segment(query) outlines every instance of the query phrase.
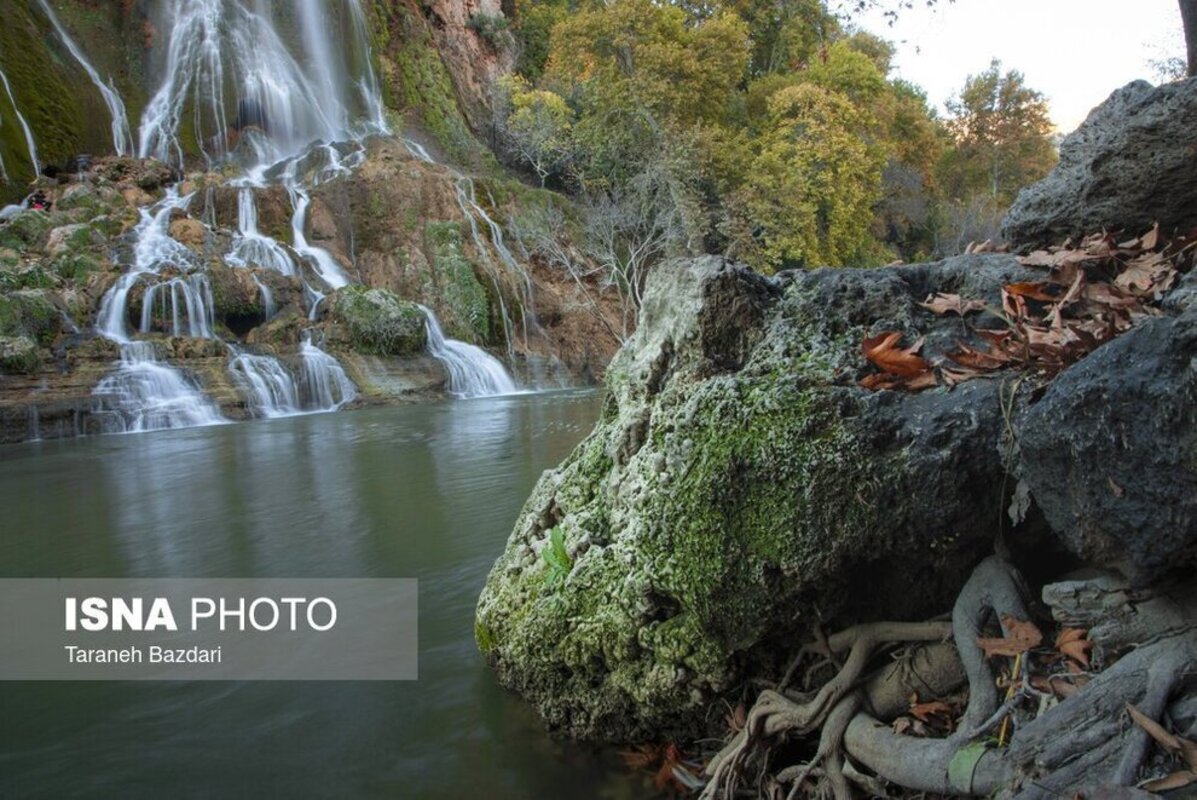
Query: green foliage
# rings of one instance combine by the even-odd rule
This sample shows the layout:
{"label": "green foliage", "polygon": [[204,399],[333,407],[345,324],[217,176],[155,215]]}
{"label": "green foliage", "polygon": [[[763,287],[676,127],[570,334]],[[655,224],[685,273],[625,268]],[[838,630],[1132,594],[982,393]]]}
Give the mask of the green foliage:
{"label": "green foliage", "polygon": [[436,295],[440,299],[441,322],[453,338],[480,343],[492,343],[491,304],[487,292],[476,276],[474,266],[465,255],[460,225],[453,222],[433,222],[425,224],[425,234],[431,254]]}
{"label": "green foliage", "polygon": [[760,266],[772,269],[788,266],[816,266],[854,263],[867,248],[872,208],[879,198],[884,152],[869,145],[860,132],[868,122],[847,96],[808,83],[779,90],[770,100],[770,124],[763,135],[742,195],[750,223],[757,225],[753,241],[745,246]]}
{"label": "green foliage", "polygon": [[949,197],[959,200],[984,191],[1004,206],[1012,202],[1019,188],[1044,176],[1056,162],[1057,156],[1050,138],[1052,127],[1045,98],[1038,92],[1026,86],[1022,74],[1013,70],[1003,73],[1000,62],[995,59],[987,70],[978,75],[968,77],[960,94],[947,104],[951,117],[948,126],[956,147],[947,153],[941,166],[941,173]]}
{"label": "green foliage", "polygon": [[[764,0],[691,0],[660,4],[645,0],[574,4],[567,0],[526,0],[517,7],[524,73],[507,81],[507,110],[500,120],[508,157],[533,169],[543,182],[574,192],[584,211],[586,230],[601,232],[602,247],[582,247],[623,295],[634,298],[646,269],[667,256],[703,250],[727,253],[765,271],[798,266],[864,265],[950,253],[961,229],[947,199],[974,208],[973,196],[988,186],[995,207],[1003,207],[1020,187],[1041,176],[1052,163],[1041,96],[1025,88],[1017,72],[1003,76],[995,68],[967,85],[948,125],[940,121],[919,88],[889,77],[893,45],[869,33],[846,33],[821,0],[794,0],[780,5]],[[651,217],[644,225],[628,226],[626,208],[637,208]],[[649,254],[630,271],[630,254]]]}
{"label": "green foliage", "polygon": [[564,543],[564,533],[561,527],[557,526],[549,530],[549,540],[541,552],[546,568],[544,575],[546,584],[550,587],[554,587],[563,582],[570,572],[573,566],[573,560],[566,550]]}
{"label": "green foliage", "polygon": [[543,187],[547,178],[568,163],[573,150],[572,137],[573,113],[563,98],[553,92],[532,88],[525,79],[518,76],[507,76],[499,83],[507,96],[509,108],[504,128],[511,146],[527,164],[535,170]]}
{"label": "green foliage", "polygon": [[467,27],[477,33],[493,50],[503,50],[511,43],[511,35],[508,30],[508,20],[505,16],[480,13],[474,13],[467,23]]}

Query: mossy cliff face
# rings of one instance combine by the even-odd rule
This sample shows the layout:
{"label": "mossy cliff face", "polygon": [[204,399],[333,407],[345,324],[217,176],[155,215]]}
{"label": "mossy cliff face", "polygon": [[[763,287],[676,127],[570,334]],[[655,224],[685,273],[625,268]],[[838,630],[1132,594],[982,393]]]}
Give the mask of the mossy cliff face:
{"label": "mossy cliff face", "polygon": [[[622,741],[701,732],[709,701],[732,690],[750,669],[787,658],[794,643],[816,623],[845,622],[866,613],[896,618],[945,609],[968,568],[991,544],[1002,506],[1001,417],[997,382],[980,381],[916,395],[866,392],[854,385],[863,365],[859,342],[871,332],[886,329],[927,334],[929,351],[950,348],[960,328],[916,306],[931,291],[964,291],[996,300],[997,286],[1023,272],[1010,257],[966,257],[934,265],[867,271],[844,270],[782,275],[772,282],[715,258],[666,263],[650,280],[639,330],[610,364],[604,413],[592,434],[535,488],[479,600],[475,638],[503,684],[525,695],[551,725],[577,737]],[[564,546],[564,559],[549,545],[555,529]]]}

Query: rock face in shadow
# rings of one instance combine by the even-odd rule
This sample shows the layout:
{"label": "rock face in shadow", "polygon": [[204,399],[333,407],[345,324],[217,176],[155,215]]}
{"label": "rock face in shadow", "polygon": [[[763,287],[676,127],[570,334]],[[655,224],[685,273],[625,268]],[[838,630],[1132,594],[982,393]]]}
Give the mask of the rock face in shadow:
{"label": "rock face in shadow", "polygon": [[1069,236],[1080,236],[1102,230],[1124,230],[1137,235],[1158,221],[1165,233],[1197,225],[1197,136],[1197,78],[1156,87],[1138,80],[1114,92],[1103,104],[1095,109],[1077,130],[1062,140],[1059,163],[1047,178],[1021,191],[1003,225],[1003,237],[1017,247],[1026,248],[1060,243]]}
{"label": "rock face in shadow", "polygon": [[860,341],[884,329],[926,336],[925,354],[934,359],[968,334],[958,318],[937,317],[917,305],[931,292],[955,292],[996,302],[1001,284],[1030,277],[1009,255],[966,256],[935,264],[874,270],[822,270],[767,279],[714,257],[666,263],[650,277],[639,329],[608,368],[606,407],[594,431],[559,468],[544,475],[528,501],[479,601],[475,638],[503,684],[526,696],[551,725],[577,737],[624,741],[699,733],[711,702],[771,659],[783,658],[812,625],[861,619],[912,617],[947,608],[969,570],[991,548],[1006,500],[1004,495],[1002,381],[980,380],[917,394],[863,391],[855,383],[865,368]]}
{"label": "rock face in shadow", "polygon": [[1197,307],[1176,316],[1150,319],[1061,374],[1027,413],[1020,430],[1023,476],[1051,525],[1071,550],[1087,561],[1113,567],[1139,582],[1149,581],[1169,569],[1193,562],[1197,556],[1197,361]]}

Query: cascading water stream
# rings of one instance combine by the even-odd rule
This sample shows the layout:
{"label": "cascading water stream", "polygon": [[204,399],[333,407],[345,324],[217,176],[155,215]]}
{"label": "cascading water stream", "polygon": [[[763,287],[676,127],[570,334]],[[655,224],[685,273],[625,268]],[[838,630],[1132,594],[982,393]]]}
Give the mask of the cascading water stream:
{"label": "cascading water stream", "polygon": [[[368,33],[359,0],[328,5],[317,0],[299,0],[294,4],[299,50],[293,53],[280,35],[269,4],[256,0],[189,0],[185,3],[160,3],[155,27],[169,32],[160,71],[162,79],[145,110],[139,134],[138,154],[178,163],[187,145],[179,140],[184,114],[190,111],[197,147],[210,158],[219,158],[234,150],[244,131],[256,129],[270,135],[252,137],[252,167],[276,162],[296,153],[313,140],[338,141],[385,130],[378,87],[371,65]],[[365,124],[355,131],[350,120],[365,119]]]}
{"label": "cascading water stream", "polygon": [[231,375],[247,396],[250,409],[254,415],[268,418],[294,415],[302,412],[299,391],[294,378],[277,358],[246,353],[232,346],[234,357],[229,366]]}
{"label": "cascading water stream", "polygon": [[62,25],[47,0],[39,0],[39,4],[49,19],[59,37],[72,56],[82,67],[101,94],[112,117],[111,126],[114,150],[119,157],[133,153],[133,141],[125,106],[110,77],[106,85],[87,58]]}
{"label": "cascading water stream", "polygon": [[337,360],[305,338],[300,347],[301,373],[299,386],[302,400],[306,408],[327,411],[335,411],[357,398],[357,390]]}
{"label": "cascading water stream", "polygon": [[274,239],[261,233],[258,227],[258,216],[253,188],[243,187],[238,192],[238,233],[230,253],[225,257],[225,261],[235,267],[247,268],[254,266],[268,268],[286,276],[298,275],[292,255]]}
{"label": "cascading water stream", "polygon": [[[153,342],[131,340],[127,324],[129,294],[138,281],[168,268],[190,268],[193,260],[190,251],[170,237],[167,231],[172,211],[186,208],[192,196],[180,197],[173,187],[156,207],[141,210],[142,218],[134,232],[134,262],[103,298],[97,320],[97,332],[120,345],[121,357],[117,369],[98,384],[93,393],[102,400],[102,414],[115,422],[110,428],[122,432],[137,432],[215,424],[226,422],[215,405],[176,369],[159,362]],[[176,291],[172,290],[172,332],[185,325],[211,338],[211,314],[210,291],[206,299],[194,296],[188,305],[184,291],[184,313],[180,314]],[[142,329],[149,328],[147,310],[152,306],[153,292],[148,290],[143,301]]]}
{"label": "cascading water stream", "polygon": [[509,357],[514,355],[514,325],[504,299],[499,272],[492,260],[481,233],[479,222],[486,226],[490,235],[490,242],[505,269],[520,279],[522,286],[524,314],[523,336],[525,350],[528,349],[528,328],[540,330],[535,318],[532,284],[530,276],[514,257],[505,243],[502,227],[477,203],[474,183],[471,178],[446,165],[441,165],[417,142],[404,138],[403,143],[412,155],[426,163],[445,167],[453,177],[456,201],[469,226],[473,243],[489,273],[500,308]]}
{"label": "cascading water stream", "polygon": [[7,77],[1,68],[0,71],[0,81],[3,85],[18,122],[23,131],[26,142],[28,153],[33,169],[35,177],[41,174],[41,165],[39,159],[35,140],[32,132],[18,106]]}
{"label": "cascading water stream", "polygon": [[449,391],[457,396],[465,398],[494,396],[515,393],[519,391],[500,361],[474,345],[446,338],[434,313],[423,305],[419,306],[425,317],[429,353],[443,363],[449,375]]}

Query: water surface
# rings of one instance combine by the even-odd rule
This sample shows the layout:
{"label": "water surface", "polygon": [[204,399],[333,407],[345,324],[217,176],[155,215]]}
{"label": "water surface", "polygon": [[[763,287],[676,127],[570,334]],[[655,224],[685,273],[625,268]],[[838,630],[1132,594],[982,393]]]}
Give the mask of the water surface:
{"label": "water surface", "polygon": [[566,456],[597,418],[599,397],[593,392],[560,392],[280,419],[196,429],[27,444],[0,448],[0,577],[417,577],[420,581],[420,681],[384,683],[0,683],[0,797],[123,797],[621,798],[645,796],[645,786],[609,755],[551,740],[525,705],[498,688],[473,643],[473,611],[479,590],[536,478]]}

